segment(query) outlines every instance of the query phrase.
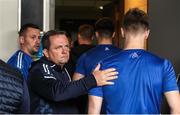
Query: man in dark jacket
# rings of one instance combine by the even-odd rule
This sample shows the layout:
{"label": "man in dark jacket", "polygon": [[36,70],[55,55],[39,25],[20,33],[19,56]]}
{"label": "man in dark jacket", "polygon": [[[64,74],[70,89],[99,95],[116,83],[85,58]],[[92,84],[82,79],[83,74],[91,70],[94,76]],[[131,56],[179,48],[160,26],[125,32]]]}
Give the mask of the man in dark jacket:
{"label": "man in dark jacket", "polygon": [[71,49],[70,54],[70,60],[69,58],[68,63],[65,64],[65,65],[67,69],[71,76],[72,75],[73,75],[75,71],[76,67],[76,64],[80,56],[84,53],[90,49],[92,49],[94,47],[93,43],[94,31],[94,27],[92,25],[86,24],[82,24],[84,25],[80,25],[79,30],[78,28],[77,41],[78,45],[74,45]]}
{"label": "man in dark jacket", "polygon": [[31,102],[31,112],[34,113],[62,113],[60,114],[67,113],[78,113],[78,112],[74,98],[81,95],[85,93],[91,88],[96,86],[109,85],[114,83],[108,81],[106,80],[111,80],[116,78],[117,73],[114,68],[112,68],[105,70],[101,71],[99,70],[100,66],[97,66],[96,68],[89,77],[86,77],[81,79],[77,81],[71,81],[71,78],[67,70],[64,66],[67,62],[69,58],[69,43],[65,32],[52,30],[45,33],[42,40],[44,57],[37,61],[32,64],[32,68],[30,69],[29,78],[29,83]]}
{"label": "man in dark jacket", "polygon": [[1,60],[0,61],[0,114],[5,113],[9,113],[7,114],[14,113],[29,113],[30,110],[29,95],[26,83],[21,74],[19,71],[11,67],[7,64]]}
{"label": "man in dark jacket", "polygon": [[86,24],[84,24],[80,26],[78,30],[78,39],[77,37],[78,43],[79,45],[72,48],[71,51],[71,55],[72,55],[71,57],[73,62],[76,64],[80,56],[84,53],[90,49],[94,47],[93,42],[94,33],[94,29],[92,25]]}
{"label": "man in dark jacket", "polygon": [[[77,37],[78,45],[73,47],[70,52],[70,57],[69,61],[66,65],[66,67],[68,71],[71,74],[69,75],[73,75],[75,71],[77,62],[80,56],[87,51],[93,48],[94,48],[93,42],[94,34],[94,27],[91,25],[87,24],[83,24],[82,26],[81,24],[78,30],[78,34]],[[86,109],[87,104],[88,96],[87,94],[83,95],[82,95],[77,98],[77,101],[80,115],[81,114],[87,114],[87,109]]]}

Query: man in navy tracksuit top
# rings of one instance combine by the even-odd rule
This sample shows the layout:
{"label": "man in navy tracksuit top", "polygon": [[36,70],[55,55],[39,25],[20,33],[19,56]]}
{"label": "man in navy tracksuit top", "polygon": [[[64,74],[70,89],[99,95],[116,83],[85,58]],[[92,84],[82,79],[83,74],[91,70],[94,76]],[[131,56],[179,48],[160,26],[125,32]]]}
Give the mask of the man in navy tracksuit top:
{"label": "man in navy tracksuit top", "polygon": [[78,113],[78,112],[74,98],[87,92],[89,89],[98,85],[99,86],[111,84],[113,83],[106,80],[110,80],[116,78],[116,76],[117,72],[113,71],[116,69],[111,68],[106,70],[100,71],[99,70],[99,66],[97,66],[90,77],[86,77],[81,79],[77,81],[71,81],[71,77],[70,77],[68,72],[64,66],[64,64],[68,61],[69,57],[69,45],[67,37],[65,32],[52,30],[46,33],[43,37],[42,43],[43,45],[43,49],[44,57],[43,57],[39,60],[38,61],[33,63],[29,73],[29,86],[31,101],[31,113]]}

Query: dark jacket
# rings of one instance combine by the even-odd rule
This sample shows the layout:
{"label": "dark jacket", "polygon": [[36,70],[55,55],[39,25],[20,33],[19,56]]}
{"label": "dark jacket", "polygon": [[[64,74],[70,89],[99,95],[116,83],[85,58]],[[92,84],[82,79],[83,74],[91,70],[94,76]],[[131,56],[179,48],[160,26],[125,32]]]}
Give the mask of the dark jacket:
{"label": "dark jacket", "polygon": [[96,46],[93,45],[82,44],[77,46],[76,46],[71,49],[70,54],[70,58],[68,62],[68,63],[65,64],[65,66],[72,77],[73,73],[74,74],[76,67],[77,62],[80,56],[87,51],[93,48],[94,47]]}
{"label": "dark jacket", "polygon": [[74,98],[85,93],[91,88],[97,85],[94,77],[90,76],[91,77],[86,77],[80,80],[76,81],[71,81],[71,79],[67,72],[66,68],[62,68],[59,66],[48,60],[44,57],[41,58],[41,59],[36,62],[33,63],[29,75],[29,86],[31,101],[31,112],[34,113],[78,113],[77,106],[76,108],[76,103],[74,102]]}
{"label": "dark jacket", "polygon": [[91,49],[95,47],[94,45],[90,45],[82,44],[77,46],[72,48],[71,51],[71,58],[74,63],[77,63],[78,60],[81,55]]}
{"label": "dark jacket", "polygon": [[19,71],[11,67],[7,64],[0,60],[0,113],[28,113],[30,109],[29,107],[30,107],[29,99],[29,95],[26,83],[21,74]]}
{"label": "dark jacket", "polygon": [[[73,75],[75,71],[77,62],[78,62],[78,60],[82,54],[95,47],[95,45],[83,44],[79,44],[81,45],[76,46],[71,49],[69,62],[66,64],[66,67],[68,71],[69,71],[71,75]],[[86,94],[84,95],[82,95],[77,98],[77,102],[76,102],[78,105],[79,113],[83,114],[87,114],[88,99],[88,95]]]}

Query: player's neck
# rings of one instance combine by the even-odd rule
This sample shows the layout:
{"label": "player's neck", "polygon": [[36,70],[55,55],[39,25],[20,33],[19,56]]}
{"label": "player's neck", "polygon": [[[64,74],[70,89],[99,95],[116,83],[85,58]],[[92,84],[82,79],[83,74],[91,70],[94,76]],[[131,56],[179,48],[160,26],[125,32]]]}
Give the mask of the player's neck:
{"label": "player's neck", "polygon": [[92,43],[92,41],[84,40],[79,40],[79,44],[84,45],[84,44],[87,45],[91,45]]}
{"label": "player's neck", "polygon": [[112,44],[112,39],[110,38],[106,39],[100,39],[98,40],[98,44]]}
{"label": "player's neck", "polygon": [[141,38],[129,38],[125,40],[124,49],[145,49],[145,39]]}
{"label": "player's neck", "polygon": [[32,57],[31,53],[25,48],[21,48],[22,51],[31,57]]}

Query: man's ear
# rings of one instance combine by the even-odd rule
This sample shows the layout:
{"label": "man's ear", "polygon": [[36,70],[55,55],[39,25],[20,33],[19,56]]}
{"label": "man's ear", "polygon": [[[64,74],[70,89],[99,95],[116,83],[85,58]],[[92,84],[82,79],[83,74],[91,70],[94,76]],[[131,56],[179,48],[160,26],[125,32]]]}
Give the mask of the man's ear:
{"label": "man's ear", "polygon": [[81,36],[78,32],[78,38],[81,38]]}
{"label": "man's ear", "polygon": [[145,39],[147,39],[150,33],[150,32],[149,28],[146,32],[145,30]]}
{"label": "man's ear", "polygon": [[19,37],[19,42],[20,44],[24,44],[25,40],[26,39],[22,36]]}
{"label": "man's ear", "polygon": [[96,37],[98,38],[99,37],[99,33],[97,32],[95,32]]}
{"label": "man's ear", "polygon": [[77,37],[78,44],[81,44],[82,42],[82,38],[80,34],[78,32],[78,39]]}
{"label": "man's ear", "polygon": [[122,27],[121,30],[121,34],[123,38],[125,37],[124,33],[124,29]]}
{"label": "man's ear", "polygon": [[113,39],[115,36],[115,32],[113,32],[112,37]]}
{"label": "man's ear", "polygon": [[49,54],[47,49],[43,49],[43,53],[46,58],[49,59]]}

